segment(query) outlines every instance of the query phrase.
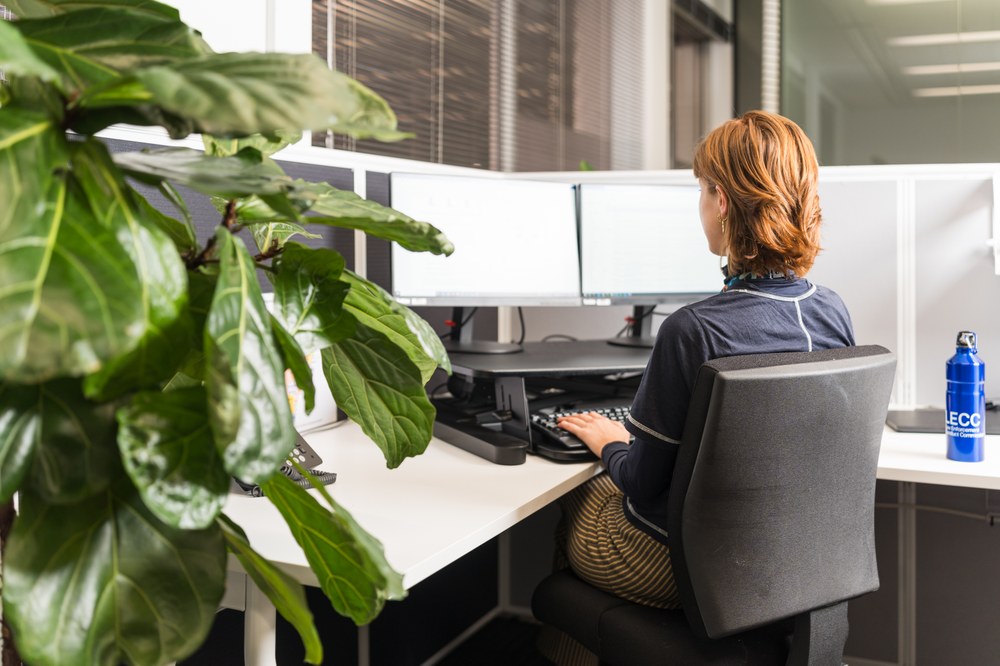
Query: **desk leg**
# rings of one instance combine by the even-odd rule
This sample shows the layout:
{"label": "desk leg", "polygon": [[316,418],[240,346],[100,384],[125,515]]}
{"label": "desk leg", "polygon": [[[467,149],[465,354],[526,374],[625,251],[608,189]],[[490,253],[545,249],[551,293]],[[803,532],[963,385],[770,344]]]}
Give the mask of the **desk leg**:
{"label": "desk leg", "polygon": [[276,662],[276,610],[274,606],[264,593],[260,591],[247,575],[246,582],[246,598],[244,632],[244,657],[246,666],[273,666]]}
{"label": "desk leg", "polygon": [[898,662],[900,666],[916,666],[916,586],[917,582],[916,567],[916,484],[912,482],[898,482],[899,519],[898,523],[899,593]]}

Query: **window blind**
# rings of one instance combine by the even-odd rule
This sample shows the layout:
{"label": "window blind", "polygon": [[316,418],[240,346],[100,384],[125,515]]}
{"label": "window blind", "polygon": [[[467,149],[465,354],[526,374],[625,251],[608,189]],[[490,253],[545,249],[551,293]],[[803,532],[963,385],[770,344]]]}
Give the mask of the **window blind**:
{"label": "window blind", "polygon": [[636,110],[641,108],[641,89],[633,84],[614,86],[616,80],[636,79],[641,71],[641,0],[516,0],[506,3],[483,0],[316,0],[313,4],[313,50],[337,69],[371,87],[386,99],[398,116],[400,129],[415,134],[415,138],[392,144],[315,134],[314,143],[342,149],[472,167],[519,171],[576,169],[583,160],[594,168],[640,168],[642,157]]}

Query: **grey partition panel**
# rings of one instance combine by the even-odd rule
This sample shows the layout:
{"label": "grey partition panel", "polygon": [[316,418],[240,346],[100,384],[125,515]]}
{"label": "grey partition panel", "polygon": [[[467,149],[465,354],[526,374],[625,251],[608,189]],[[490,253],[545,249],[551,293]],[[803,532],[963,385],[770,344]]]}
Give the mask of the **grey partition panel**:
{"label": "grey partition panel", "polygon": [[[337,188],[353,191],[353,173],[351,169],[276,160],[288,176],[314,182],[326,182]],[[208,237],[212,235],[222,216],[213,205],[209,197],[186,187],[177,187],[178,191],[187,204],[194,223],[199,244],[203,246]],[[330,227],[314,227],[309,231],[322,235],[321,239],[307,239],[296,237],[296,241],[315,247],[327,247],[335,249],[345,257],[348,268],[353,268],[354,261],[353,244],[353,231]],[[132,184],[155,208],[172,217],[179,217],[180,213],[167,199],[154,188],[138,183]],[[105,143],[112,153],[136,151],[164,147],[140,142],[106,139]],[[239,234],[250,249],[255,247],[252,236],[247,229]],[[270,284],[263,272],[257,272],[265,290],[270,290]]]}
{"label": "grey partition panel", "polygon": [[[917,511],[916,520],[917,583],[916,588],[916,666],[931,666],[950,664],[987,665],[1000,663],[1000,634],[997,630],[998,625],[996,600],[1000,598],[1000,530],[984,519],[989,505],[984,495],[995,491],[928,485],[917,485],[917,505],[959,512],[952,514],[935,511]],[[942,438],[942,457],[945,444]]]}
{"label": "grey partition panel", "polygon": [[845,663],[854,664],[853,656],[890,664],[898,664],[898,645],[896,639],[899,621],[899,569],[898,540],[899,520],[898,511],[892,506],[898,496],[898,482],[878,480],[876,484],[875,537],[876,556],[880,586],[878,591],[851,600],[849,606],[849,621],[850,629],[845,650]]}
{"label": "grey partition panel", "polygon": [[[387,290],[391,290],[391,245],[389,241],[369,236],[366,241],[367,251],[367,278]],[[384,206],[390,206],[390,181],[388,173],[366,172],[366,198]]]}
{"label": "grey partition panel", "polygon": [[[610,306],[608,307],[541,308],[525,308],[524,312],[527,341],[538,341],[548,338],[563,339],[567,336],[583,340],[611,338],[621,331],[625,324],[625,318],[631,315],[633,308],[626,306]],[[654,334],[664,318],[656,316],[652,322],[652,331]],[[515,335],[520,334],[515,323]]]}
{"label": "grey partition panel", "polygon": [[916,308],[916,403],[944,406],[945,384],[945,362],[954,352],[956,333],[960,330],[973,330],[978,334],[980,355],[987,364],[986,382],[987,396],[997,395],[1000,389],[1000,277],[995,275],[992,252],[985,242],[991,237],[993,205],[992,178],[985,175],[960,179],[936,179],[918,180],[916,184],[915,304]]}
{"label": "grey partition panel", "polygon": [[898,210],[896,181],[824,181],[821,176],[820,197],[823,216],[822,237],[822,250],[808,278],[813,282],[833,289],[842,297],[851,315],[857,339],[860,344],[878,344],[895,351],[897,347],[897,224]]}

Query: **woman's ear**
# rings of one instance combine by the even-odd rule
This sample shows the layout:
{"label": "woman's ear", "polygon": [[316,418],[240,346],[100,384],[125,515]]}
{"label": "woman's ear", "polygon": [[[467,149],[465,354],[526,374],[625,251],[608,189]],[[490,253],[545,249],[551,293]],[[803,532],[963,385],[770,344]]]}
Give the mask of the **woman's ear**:
{"label": "woman's ear", "polygon": [[717,203],[721,217],[728,220],[728,200],[724,191],[720,187],[716,186],[715,191],[717,198]]}

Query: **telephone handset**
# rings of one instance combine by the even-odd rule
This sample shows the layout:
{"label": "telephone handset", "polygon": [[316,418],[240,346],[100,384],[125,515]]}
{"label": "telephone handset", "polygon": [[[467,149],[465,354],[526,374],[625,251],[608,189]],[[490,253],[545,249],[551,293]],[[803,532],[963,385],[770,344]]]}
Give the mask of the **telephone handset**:
{"label": "telephone handset", "polygon": [[[280,466],[279,471],[301,487],[308,488],[313,487],[308,479],[300,474],[291,461],[296,461],[323,485],[332,484],[336,479],[336,473],[326,472],[315,468],[322,463],[322,459],[296,430],[296,444],[288,456],[288,461]],[[263,491],[259,485],[246,483],[234,477],[234,482],[244,493],[256,497],[263,496]]]}

